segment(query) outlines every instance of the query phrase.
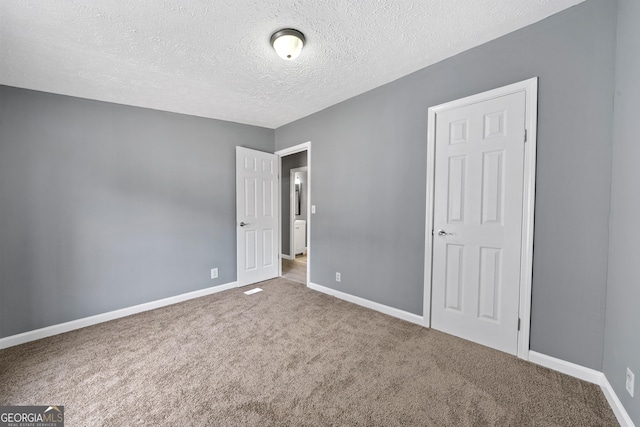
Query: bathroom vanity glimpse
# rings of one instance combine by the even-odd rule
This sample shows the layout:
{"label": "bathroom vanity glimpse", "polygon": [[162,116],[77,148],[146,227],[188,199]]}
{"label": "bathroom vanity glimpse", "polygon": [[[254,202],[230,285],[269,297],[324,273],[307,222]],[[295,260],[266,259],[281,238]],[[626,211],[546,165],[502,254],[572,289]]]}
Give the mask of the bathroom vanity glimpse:
{"label": "bathroom vanity glimpse", "polygon": [[305,243],[306,239],[306,220],[295,220],[294,227],[294,256],[300,254],[304,254],[306,251],[306,247]]}

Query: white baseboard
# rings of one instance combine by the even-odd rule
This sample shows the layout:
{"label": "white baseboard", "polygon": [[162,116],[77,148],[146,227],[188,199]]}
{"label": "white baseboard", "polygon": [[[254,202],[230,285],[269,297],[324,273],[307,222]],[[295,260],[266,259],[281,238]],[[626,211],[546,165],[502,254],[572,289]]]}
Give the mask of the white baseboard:
{"label": "white baseboard", "polygon": [[285,254],[281,254],[281,258],[291,260],[295,259],[294,258],[293,256]]}
{"label": "white baseboard", "polygon": [[635,426],[629,415],[619,399],[613,388],[604,374],[602,376],[602,381],[600,385],[606,398],[616,417],[621,426],[622,427],[635,427]]}
{"label": "white baseboard", "polygon": [[600,386],[621,427],[635,427],[634,424],[605,375],[605,374],[599,371],[569,362],[549,356],[533,351],[529,351],[529,361],[548,368],[568,375]]}
{"label": "white baseboard", "polygon": [[600,385],[601,383],[602,372],[576,364],[556,358],[533,351],[529,351],[529,361],[534,363],[571,376],[588,382]]}
{"label": "white baseboard", "polygon": [[188,300],[216,293],[237,287],[237,281],[225,284],[216,286],[179,295],[133,306],[108,312],[71,321],[38,329],[3,338],[0,338],[0,349],[6,348],[29,342],[85,327],[131,315],[178,303]]}
{"label": "white baseboard", "polygon": [[362,298],[313,283],[309,282],[308,286],[309,288],[338,298],[382,313],[419,325],[423,325],[423,317],[415,314],[391,307]]}

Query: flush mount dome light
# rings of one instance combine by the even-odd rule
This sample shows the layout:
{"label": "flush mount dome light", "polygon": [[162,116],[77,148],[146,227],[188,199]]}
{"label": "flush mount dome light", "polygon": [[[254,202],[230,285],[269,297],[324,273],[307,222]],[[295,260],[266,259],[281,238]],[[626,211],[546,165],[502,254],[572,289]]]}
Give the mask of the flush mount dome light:
{"label": "flush mount dome light", "polygon": [[278,31],[271,36],[271,45],[280,57],[286,60],[292,60],[298,57],[305,43],[305,37],[300,31],[293,29],[283,29]]}

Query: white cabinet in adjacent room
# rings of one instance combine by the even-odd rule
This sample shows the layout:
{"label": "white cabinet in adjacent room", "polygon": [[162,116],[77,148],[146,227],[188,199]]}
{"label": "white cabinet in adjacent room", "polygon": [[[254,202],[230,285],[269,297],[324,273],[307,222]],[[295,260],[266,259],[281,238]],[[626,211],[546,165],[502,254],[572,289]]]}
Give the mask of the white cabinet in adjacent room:
{"label": "white cabinet in adjacent room", "polygon": [[295,220],[294,225],[294,256],[300,254],[304,254],[306,249],[306,220]]}

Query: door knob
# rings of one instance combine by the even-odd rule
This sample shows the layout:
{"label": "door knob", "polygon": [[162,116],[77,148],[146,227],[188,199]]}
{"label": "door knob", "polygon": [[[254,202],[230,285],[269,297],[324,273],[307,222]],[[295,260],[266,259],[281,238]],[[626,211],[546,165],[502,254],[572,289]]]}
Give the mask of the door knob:
{"label": "door knob", "polygon": [[445,236],[449,234],[451,234],[441,229],[439,229],[437,233],[438,233],[439,236]]}
{"label": "door knob", "polygon": [[239,226],[240,225],[242,227],[244,227],[250,225],[250,224],[244,222],[240,222]]}

